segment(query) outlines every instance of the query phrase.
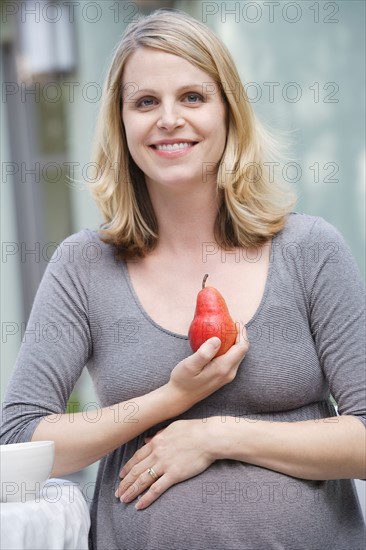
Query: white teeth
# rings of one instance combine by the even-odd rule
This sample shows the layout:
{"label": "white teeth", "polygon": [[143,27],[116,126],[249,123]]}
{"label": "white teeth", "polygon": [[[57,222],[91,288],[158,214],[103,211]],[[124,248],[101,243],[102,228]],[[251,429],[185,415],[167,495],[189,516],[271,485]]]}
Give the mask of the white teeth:
{"label": "white teeth", "polygon": [[156,149],[164,151],[175,150],[183,149],[192,146],[192,143],[188,142],[180,142],[182,143],[166,144],[159,144],[155,146],[157,148]]}

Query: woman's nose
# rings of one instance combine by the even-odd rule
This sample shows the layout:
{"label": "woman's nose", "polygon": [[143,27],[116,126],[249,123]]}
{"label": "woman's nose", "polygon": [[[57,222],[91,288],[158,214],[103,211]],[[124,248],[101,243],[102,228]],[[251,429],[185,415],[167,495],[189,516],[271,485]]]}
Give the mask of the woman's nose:
{"label": "woman's nose", "polygon": [[163,107],[160,116],[157,122],[157,126],[161,129],[164,129],[168,131],[174,130],[175,128],[183,126],[185,123],[185,121],[178,109],[174,107]]}

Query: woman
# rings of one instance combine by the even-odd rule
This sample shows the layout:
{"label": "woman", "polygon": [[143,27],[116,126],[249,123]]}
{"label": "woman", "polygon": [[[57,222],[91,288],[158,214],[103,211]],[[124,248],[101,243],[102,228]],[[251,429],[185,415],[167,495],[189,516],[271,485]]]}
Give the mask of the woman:
{"label": "woman", "polygon": [[[63,242],[41,285],[29,323],[67,325],[69,338],[57,342],[23,343],[7,395],[4,442],[49,439],[56,441],[56,458],[53,475],[64,476],[102,458],[92,508],[91,546],[97,550],[173,548],[177,549],[362,548],[364,525],[351,478],[365,478],[365,423],[362,282],[352,255],[339,233],[322,219],[291,212],[293,196],[270,183],[264,168],[267,137],[256,122],[230,55],[211,31],[185,14],[161,10],[130,25],[116,51],[106,83],[96,150],[100,176],[93,191],[107,221],[101,232],[84,230]],[[239,328],[237,342],[224,356],[213,359],[221,342],[213,337],[193,355],[186,335],[193,316],[196,296],[204,273],[222,293]],[[97,423],[82,415],[63,415],[68,397],[86,363],[102,406]],[[336,400],[340,416],[336,414],[330,395]]]}

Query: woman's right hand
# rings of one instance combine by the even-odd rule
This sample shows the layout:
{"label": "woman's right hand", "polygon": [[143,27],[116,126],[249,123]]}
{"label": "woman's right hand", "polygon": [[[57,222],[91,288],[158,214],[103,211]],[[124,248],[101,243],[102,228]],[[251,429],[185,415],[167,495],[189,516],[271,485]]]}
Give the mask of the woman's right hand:
{"label": "woman's right hand", "polygon": [[244,333],[238,334],[236,342],[225,354],[215,357],[221,343],[219,337],[213,337],[204,342],[196,352],[186,358],[176,365],[171,374],[170,380],[167,385],[171,390],[177,394],[177,398],[184,403],[187,402],[189,407],[207,397],[228,383],[234,380],[239,366],[248,351],[249,345],[245,335],[245,328]]}

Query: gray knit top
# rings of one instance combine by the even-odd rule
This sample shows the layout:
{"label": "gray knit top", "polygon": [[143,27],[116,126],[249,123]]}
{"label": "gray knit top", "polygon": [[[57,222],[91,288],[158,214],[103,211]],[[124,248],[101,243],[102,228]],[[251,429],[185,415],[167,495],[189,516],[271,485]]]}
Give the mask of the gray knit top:
{"label": "gray knit top", "polygon": [[[363,281],[348,246],[336,229],[321,218],[292,212],[284,229],[273,238],[270,266],[263,297],[257,311],[247,325],[250,347],[234,381],[193,407],[178,418],[198,418],[234,416],[240,423],[264,420],[295,422],[308,419],[318,422],[336,414],[330,396],[336,401],[339,414],[355,415],[366,427],[365,366],[365,306]],[[69,397],[84,367],[90,371],[101,408],[123,401],[132,403],[124,421],[134,421],[133,399],[166,383],[173,367],[191,352],[187,336],[167,331],[152,320],[141,305],[134,291],[124,261],[116,260],[113,248],[100,241],[98,231],[84,230],[63,241],[49,264],[37,294],[29,322],[32,332],[26,333],[6,395],[3,414],[2,444],[29,441],[40,419],[45,415],[64,412]],[[353,482],[349,480],[321,481],[303,480],[238,461],[218,460],[200,475],[173,486],[146,510],[136,511],[133,503],[124,505],[114,495],[121,467],[144,443],[144,436],[153,434],[169,420],[134,439],[102,459],[100,463],[92,508],[91,548],[95,550],[280,550],[355,550],[364,548],[365,529]]]}

